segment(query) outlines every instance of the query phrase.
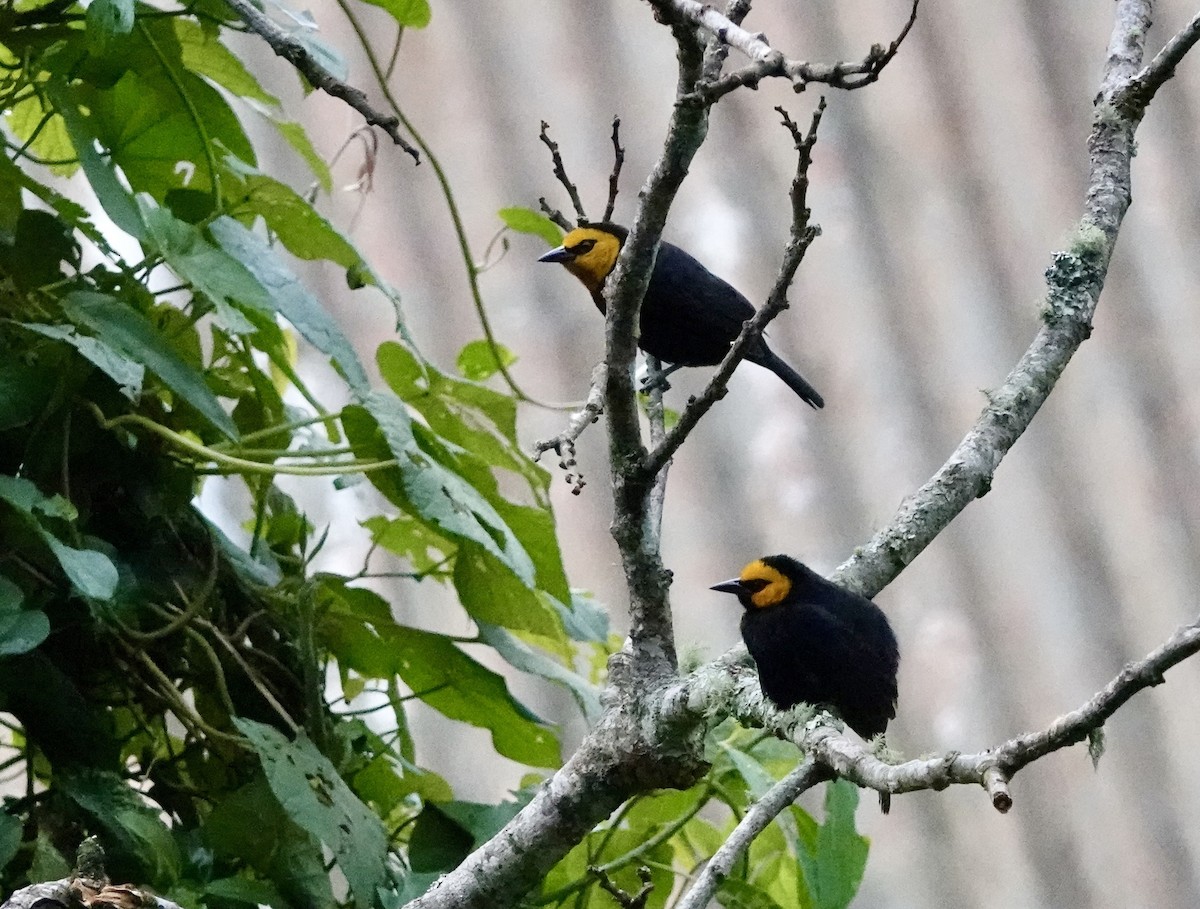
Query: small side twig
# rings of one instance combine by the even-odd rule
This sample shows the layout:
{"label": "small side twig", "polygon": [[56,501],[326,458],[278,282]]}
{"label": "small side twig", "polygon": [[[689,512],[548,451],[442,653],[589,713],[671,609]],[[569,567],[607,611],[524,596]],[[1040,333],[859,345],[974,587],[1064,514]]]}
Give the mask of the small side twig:
{"label": "small side twig", "polygon": [[535,442],[533,449],[533,458],[538,461],[546,451],[552,450],[561,458],[559,466],[567,472],[566,480],[572,487],[572,494],[579,495],[586,483],[575,461],[575,442],[587,427],[597,422],[604,409],[605,393],[607,378],[607,365],[602,362],[593,369],[590,389],[583,407],[571,415],[566,429],[551,438]]}
{"label": "small side twig", "polygon": [[303,44],[288,34],[248,0],[227,0],[228,4],[249,28],[263,38],[275,53],[285,59],[304,75],[311,85],[343,101],[363,115],[367,123],[382,128],[396,144],[419,164],[421,154],[399,132],[399,117],[383,115],[371,105],[362,91],[338,79],[320,64]]}
{"label": "small side twig", "polygon": [[770,824],[780,814],[802,794],[820,782],[833,778],[831,770],[807,756],[797,767],[775,785],[748,809],[733,831],[704,867],[686,896],[677,904],[676,909],[703,909],[708,905],[720,884],[730,873],[752,843]]}
{"label": "small side twig", "polygon": [[808,131],[803,134],[782,108],[777,108],[783,116],[783,124],[791,132],[798,151],[797,170],[789,193],[793,214],[790,236],[776,281],[765,304],[745,325],[724,359],[700,395],[690,401],[674,426],[647,456],[644,468],[647,476],[653,476],[665,466],[708,410],[727,393],[728,381],[752,343],[775,317],[789,306],[787,293],[808,247],[819,234],[819,227],[809,224],[811,212],[807,205],[808,173],[819,126],[827,103],[822,96],[812,117]]}
{"label": "small side twig", "polygon": [[618,905],[625,909],[644,909],[649,896],[654,889],[650,868],[643,866],[638,868],[637,873],[642,885],[636,894],[628,894],[613,882],[607,872],[601,868],[591,865],[588,870],[592,874],[596,876],[599,886],[611,895]]}
{"label": "small side twig", "polygon": [[548,132],[549,126],[546,121],[541,121],[539,137],[551,152],[554,175],[567,192],[579,222],[588,221],[577,187],[569,178],[565,170],[558,144],[550,138]]}
{"label": "small side twig", "polygon": [[613,118],[611,140],[614,152],[614,165],[609,180],[608,196],[602,220],[608,222],[612,218],[618,193],[619,179],[625,157],[625,150],[620,143],[619,132],[620,120],[617,116]]}
{"label": "small side twig", "polygon": [[576,226],[571,223],[561,211],[549,205],[545,197],[539,197],[539,206],[542,212],[553,222],[565,231],[570,231]]}
{"label": "small side twig", "polygon": [[1120,95],[1116,104],[1126,106],[1126,116],[1140,117],[1160,87],[1174,75],[1175,67],[1200,39],[1200,13],[1197,13],[1188,24],[1173,36],[1155,56],[1130,82]]}
{"label": "small side twig", "polygon": [[657,0],[656,7],[669,7],[672,12],[688,20],[751,59],[752,63],[725,76],[707,81],[690,94],[682,98],[680,102],[707,105],[742,86],[754,88],[766,77],[788,78],[797,92],[802,91],[811,83],[822,83],[841,90],[855,90],[876,82],[882,71],[894,58],[916,21],[919,0],[913,0],[909,17],[898,36],[887,47],[877,44],[859,61],[840,61],[830,64],[813,63],[788,59],[783,53],[771,47],[764,35],[750,33],[712,7],[692,0]]}

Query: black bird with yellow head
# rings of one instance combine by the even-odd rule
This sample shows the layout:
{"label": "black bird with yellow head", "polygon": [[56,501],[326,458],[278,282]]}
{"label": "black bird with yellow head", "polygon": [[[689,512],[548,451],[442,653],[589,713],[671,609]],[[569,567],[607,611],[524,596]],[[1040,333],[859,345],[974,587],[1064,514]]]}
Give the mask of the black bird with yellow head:
{"label": "black bird with yellow head", "polygon": [[[687,252],[664,240],[661,244],[640,312],[639,348],[673,367],[714,366],[721,362],[746,321],[754,316],[754,307],[740,292],[711,272]],[[566,234],[562,245],[541,256],[538,261],[560,263],[585,285],[602,314],[607,309],[603,295],[604,283],[614,267],[628,232],[624,227],[606,222],[587,223]],[[798,373],[772,351],[761,335],[751,346],[745,359],[774,372],[803,400],[816,409],[825,406],[821,395]]]}
{"label": "black bird with yellow head", "polygon": [[[835,585],[795,559],[785,555],[772,555],[750,562],[738,577],[713,586],[713,590],[735,594],[744,608],[741,624],[742,637],[757,667],[763,694],[783,710],[800,703],[830,708],[865,740],[883,733],[896,712],[899,655],[897,641],[886,616],[873,601]],[[879,802],[886,813],[890,801],[883,792]]]}

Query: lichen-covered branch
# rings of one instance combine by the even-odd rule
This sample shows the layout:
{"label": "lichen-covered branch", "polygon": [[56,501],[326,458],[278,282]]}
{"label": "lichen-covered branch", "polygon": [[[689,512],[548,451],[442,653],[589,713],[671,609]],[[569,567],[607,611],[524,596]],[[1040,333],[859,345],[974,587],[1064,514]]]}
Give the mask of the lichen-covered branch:
{"label": "lichen-covered branch", "polygon": [[970,754],[951,753],[892,765],[879,760],[867,748],[843,736],[837,728],[813,719],[811,710],[800,708],[782,713],[764,699],[753,670],[730,654],[704,667],[666,693],[661,720],[676,725],[685,714],[701,722],[705,717],[731,715],[750,726],[761,726],[798,745],[809,758],[863,787],[894,793],[943,788],[955,784],[982,785],[996,809],[1005,813],[1013,803],[1007,784],[1018,771],[1048,754],[1085,740],[1136,693],[1163,682],[1165,671],[1200,651],[1200,618],[1177,629],[1165,642],[1141,660],[1125,666],[1104,688],[1075,710],[1059,717],[1043,730],[1018,736],[986,751]]}
{"label": "lichen-covered branch", "polygon": [[989,394],[989,405],[937,473],[903,502],[894,518],[834,573],[835,582],[871,597],[900,573],[971,501],[989,492],[997,466],[1034,419],[1077,349],[1090,335],[1092,321],[1121,224],[1131,200],[1131,163],[1134,152],[1134,137],[1143,108],[1118,103],[1138,77],[1152,5],[1148,0],[1119,0],[1088,145],[1090,175],[1084,211],[1069,249],[1055,253],[1046,272],[1047,290],[1041,313],[1043,323],[1027,350],[999,388]]}
{"label": "lichen-covered branch", "polygon": [[536,461],[546,452],[552,450],[562,459],[559,466],[567,472],[566,479],[572,487],[572,494],[579,495],[585,483],[582,473],[578,471],[575,459],[575,443],[586,428],[598,420],[604,409],[604,392],[607,381],[607,364],[602,362],[595,367],[592,374],[590,388],[583,407],[571,414],[566,428],[555,436],[535,442],[533,454]]}
{"label": "lichen-covered branch", "polygon": [[289,62],[315,87],[341,100],[362,114],[368,124],[381,127],[396,144],[420,164],[420,153],[399,133],[399,119],[379,112],[371,105],[362,91],[338,79],[320,64],[304,44],[288,34],[248,0],[225,0],[249,28],[263,38],[275,53]]}

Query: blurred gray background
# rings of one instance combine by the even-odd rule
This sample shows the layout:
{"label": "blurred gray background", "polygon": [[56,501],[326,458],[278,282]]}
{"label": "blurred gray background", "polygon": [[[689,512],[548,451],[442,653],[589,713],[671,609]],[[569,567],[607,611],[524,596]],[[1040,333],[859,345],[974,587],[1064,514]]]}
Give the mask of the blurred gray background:
{"label": "blurred gray background", "polygon": [[[737,641],[738,608],[707,588],[758,555],[785,550],[828,572],[889,519],[898,504],[942,463],[1035,333],[1044,271],[1082,213],[1087,133],[1112,20],[1112,2],[924,0],[916,28],[878,85],[854,93],[831,92],[812,171],[811,208],[824,232],[801,267],[789,310],[771,326],[772,345],[826,396],[826,410],[813,413],[772,375],[748,364],[674,463],[664,531],[679,644],[714,656]],[[1154,102],[1140,131],[1133,199],[1094,328],[1046,407],[999,470],[992,493],[969,508],[880,598],[902,642],[900,710],[888,740],[906,755],[981,750],[1078,706],[1131,659],[1142,656],[1200,610],[1200,292],[1199,55],[1192,55]],[[1015,778],[1013,812],[1000,817],[978,789],[904,795],[884,819],[868,804],[858,818],[873,844],[858,907],[1193,907],[1200,904],[1200,660],[1172,669],[1166,685],[1139,696],[1107,726],[1108,751],[1095,773],[1082,746],[1050,756]],[[477,258],[499,226],[499,207],[536,204],[539,194],[569,212],[536,134],[547,119],[593,217],[601,214],[611,161],[610,118],[620,115],[627,158],[616,218],[627,221],[665,133],[676,75],[672,38],[638,0],[438,0],[429,29],[405,34],[392,88],[445,167]],[[766,297],[786,240],[794,152],[773,105],[805,123],[820,93],[774,82],[723,99],[665,232],[758,303]],[[481,336],[434,171],[383,145],[370,196],[339,194],[327,207],[404,297],[404,314],[425,355],[448,370],[462,344]],[[512,236],[510,253],[480,279],[499,338],[521,356],[513,371],[526,390],[545,401],[580,400],[603,347],[602,321],[583,289],[560,268],[535,263],[544,246],[533,237]],[[890,42],[908,14],[904,0],[758,0],[746,24],[792,57],[818,61],[860,58],[873,42]],[[608,604],[623,631],[623,585],[610,535],[602,424],[582,436],[578,458],[590,484],[575,498],[558,472],[553,489],[570,579]],[[494,801],[519,782],[520,768],[499,761],[492,776],[455,758],[487,736],[442,723],[443,756],[425,755],[471,798]],[[326,273],[314,278],[366,357],[393,332],[391,313]],[[360,121],[337,102],[295,94],[289,104],[330,156]],[[357,491],[312,504],[315,518],[340,525],[325,557],[353,571],[363,551],[354,524]],[[380,98],[337,7],[314,7],[324,38],[348,55],[352,80]],[[408,621],[436,626],[436,600],[425,585],[389,589]],[[521,430],[529,443],[563,428],[562,413],[524,407]],[[1196,11],[1185,2],[1159,3],[1153,50]],[[516,686],[548,716],[569,716],[569,701],[525,680]],[[360,10],[385,57],[395,29],[378,9]],[[667,402],[679,407],[705,378],[698,370],[678,378]],[[261,76],[277,86],[284,65],[259,48]],[[357,150],[338,162],[340,183],[354,182]]]}

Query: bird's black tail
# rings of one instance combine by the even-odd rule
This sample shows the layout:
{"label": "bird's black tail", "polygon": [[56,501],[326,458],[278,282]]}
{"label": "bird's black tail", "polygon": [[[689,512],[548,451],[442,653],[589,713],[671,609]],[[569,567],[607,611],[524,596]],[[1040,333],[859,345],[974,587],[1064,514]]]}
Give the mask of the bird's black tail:
{"label": "bird's black tail", "polygon": [[765,349],[762,355],[753,361],[775,373],[781,379],[803,400],[815,409],[820,409],[824,407],[824,401],[822,397],[803,377],[772,351]]}

